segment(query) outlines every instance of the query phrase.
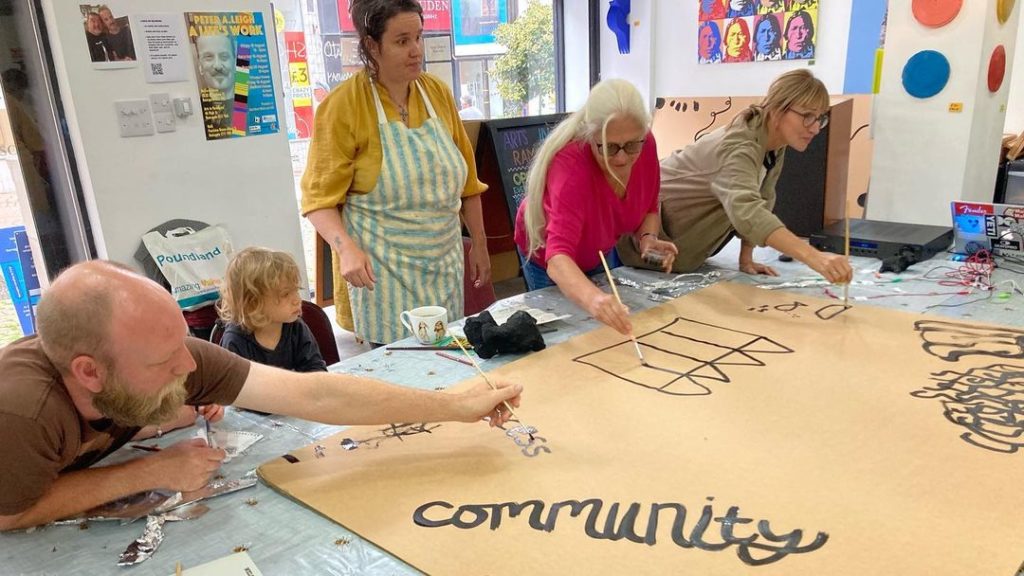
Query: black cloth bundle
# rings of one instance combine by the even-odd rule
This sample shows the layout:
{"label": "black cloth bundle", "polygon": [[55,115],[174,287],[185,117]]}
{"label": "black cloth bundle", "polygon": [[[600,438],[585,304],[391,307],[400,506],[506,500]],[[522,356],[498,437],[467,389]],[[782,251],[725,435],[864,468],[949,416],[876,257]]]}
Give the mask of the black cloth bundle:
{"label": "black cloth bundle", "polygon": [[488,311],[467,319],[464,327],[465,335],[473,346],[479,357],[486,359],[501,353],[517,353],[544,350],[545,343],[534,318],[525,311],[520,310],[515,313],[503,324],[499,326]]}

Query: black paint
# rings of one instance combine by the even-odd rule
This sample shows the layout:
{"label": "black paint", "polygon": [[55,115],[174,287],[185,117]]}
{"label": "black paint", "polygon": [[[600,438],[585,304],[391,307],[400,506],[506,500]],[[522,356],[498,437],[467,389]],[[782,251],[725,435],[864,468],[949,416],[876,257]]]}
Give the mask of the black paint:
{"label": "black paint", "polygon": [[945,371],[931,374],[938,384],[911,393],[915,398],[940,399],[947,420],[968,430],[960,435],[962,440],[974,446],[996,452],[1011,454],[1024,448],[1024,367],[1006,364],[996,364],[981,368],[972,368],[963,372]]}
{"label": "black paint", "polygon": [[913,324],[923,340],[923,349],[930,354],[946,361],[958,361],[961,357],[971,355],[985,355],[999,358],[1018,359],[1024,358],[1024,331],[1005,328],[988,327],[932,320],[921,320]]}
{"label": "black paint", "polygon": [[705,126],[696,132],[694,136],[694,143],[709,132],[711,128],[715,125],[718,115],[723,114],[732,108],[732,101],[730,96],[725,102],[725,107],[719,110],[715,110],[710,113],[710,122]]}
{"label": "black paint", "polygon": [[815,315],[822,320],[830,320],[850,309],[852,306],[841,304],[831,304],[822,307],[815,312]]}
{"label": "black paint", "polygon": [[399,441],[404,441],[404,438],[421,434],[430,434],[435,430],[442,426],[440,424],[416,423],[392,423],[378,430],[379,435],[364,439],[359,440],[355,440],[348,438],[343,439],[340,444],[346,450],[353,450],[360,447],[371,449],[379,448],[385,441],[397,439]]}
{"label": "black paint", "polygon": [[[773,310],[785,313],[792,313],[792,317],[800,317],[794,312],[800,308],[810,307],[808,305],[798,301],[794,301],[791,303],[772,306],[768,305],[761,305],[748,307],[747,311],[763,313]],[[827,304],[815,310],[815,316],[822,320],[831,320],[853,307],[852,306],[841,304]]]}
{"label": "black paint", "polygon": [[686,533],[687,507],[678,503],[653,503],[647,506],[634,502],[624,506],[616,501],[606,507],[602,499],[592,498],[583,500],[568,500],[547,504],[540,500],[494,504],[468,504],[457,507],[445,501],[433,501],[419,506],[413,513],[413,522],[418,526],[426,528],[452,527],[465,530],[473,529],[486,524],[491,531],[499,529],[503,520],[525,516],[530,527],[536,531],[551,532],[555,530],[560,512],[566,510],[571,518],[579,518],[587,511],[583,527],[585,535],[593,539],[615,541],[624,540],[653,547],[658,544],[659,523],[665,510],[671,514],[672,522],[667,534],[675,545],[683,548],[716,552],[734,548],[739,559],[746,564],[756,566],[774,563],[791,554],[809,553],[821,548],[829,539],[828,533],[818,532],[810,543],[800,546],[805,534],[801,528],[777,535],[771,528],[770,521],[741,517],[738,506],[731,506],[724,515],[715,516],[712,498],[702,507],[701,514]]}
{"label": "black paint", "polygon": [[[619,346],[631,345],[631,341],[624,341],[573,359],[573,361],[590,366],[618,379],[642,387],[675,396],[701,396],[710,394],[711,390],[701,381],[729,383],[731,379],[721,367],[733,365],[752,366],[766,366],[756,355],[793,353],[792,349],[762,335],[731,329],[681,317],[677,317],[674,321],[637,337],[640,346],[667,354],[691,360],[698,364],[685,372],[652,364],[648,359],[648,364],[637,370],[654,370],[676,375],[669,383],[659,387],[651,386],[610,371],[598,365],[596,358],[602,355],[618,354],[618,351],[608,351]],[[706,332],[708,327],[748,336],[750,340],[737,347],[698,338],[694,336]],[[697,357],[686,353],[688,343],[704,344],[721,351],[717,355],[706,358]],[[655,334],[670,336],[679,343],[679,348],[671,349],[657,346],[645,342],[644,338]],[[668,389],[675,383],[684,379],[697,388],[698,392],[676,392]]]}

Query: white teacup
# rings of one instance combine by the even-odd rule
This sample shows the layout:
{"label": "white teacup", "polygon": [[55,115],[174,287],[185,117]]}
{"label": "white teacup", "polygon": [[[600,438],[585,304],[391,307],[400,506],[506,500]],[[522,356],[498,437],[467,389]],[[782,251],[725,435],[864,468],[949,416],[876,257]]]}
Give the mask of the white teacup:
{"label": "white teacup", "polygon": [[409,329],[420,343],[428,345],[433,344],[441,340],[447,335],[448,327],[448,318],[446,308],[439,306],[422,306],[409,311],[403,311],[400,316],[402,324]]}

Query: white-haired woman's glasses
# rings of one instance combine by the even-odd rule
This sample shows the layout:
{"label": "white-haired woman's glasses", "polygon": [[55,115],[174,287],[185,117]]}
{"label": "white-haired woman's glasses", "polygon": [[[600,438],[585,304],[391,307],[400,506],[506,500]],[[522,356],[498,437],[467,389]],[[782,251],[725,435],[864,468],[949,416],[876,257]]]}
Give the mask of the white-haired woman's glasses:
{"label": "white-haired woman's glasses", "polygon": [[621,151],[625,151],[627,155],[636,155],[641,151],[645,138],[620,144],[616,143],[597,144],[597,148],[606,152],[609,157],[615,156]]}

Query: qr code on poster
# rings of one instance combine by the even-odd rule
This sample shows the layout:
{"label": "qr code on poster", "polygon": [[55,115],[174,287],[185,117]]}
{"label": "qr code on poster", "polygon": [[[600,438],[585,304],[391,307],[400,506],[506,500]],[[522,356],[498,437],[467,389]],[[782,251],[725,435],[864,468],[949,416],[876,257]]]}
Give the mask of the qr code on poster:
{"label": "qr code on poster", "polygon": [[155,76],[164,74],[163,67],[162,63],[150,63],[151,73]]}

